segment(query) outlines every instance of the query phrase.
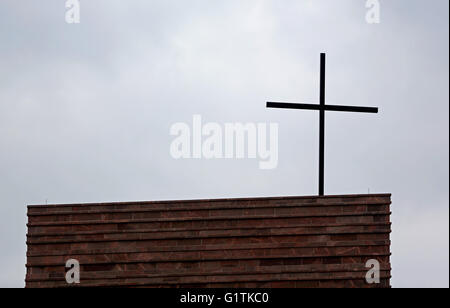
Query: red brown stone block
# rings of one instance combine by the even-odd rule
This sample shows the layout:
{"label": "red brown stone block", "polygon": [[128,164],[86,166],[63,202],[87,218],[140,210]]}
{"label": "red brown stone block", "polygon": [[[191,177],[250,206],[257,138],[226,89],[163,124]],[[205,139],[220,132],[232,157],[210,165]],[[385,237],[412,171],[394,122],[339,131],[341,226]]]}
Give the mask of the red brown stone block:
{"label": "red brown stone block", "polygon": [[[27,263],[26,287],[70,287],[65,280],[65,264],[68,259],[79,260],[81,268],[81,287],[226,287],[230,288],[333,287],[389,287],[391,275],[390,256],[390,195],[359,195],[353,196],[301,197],[208,200],[56,205],[28,206]],[[364,264],[371,259],[379,260],[381,268],[381,283],[377,285],[368,285],[365,280],[367,269]]]}

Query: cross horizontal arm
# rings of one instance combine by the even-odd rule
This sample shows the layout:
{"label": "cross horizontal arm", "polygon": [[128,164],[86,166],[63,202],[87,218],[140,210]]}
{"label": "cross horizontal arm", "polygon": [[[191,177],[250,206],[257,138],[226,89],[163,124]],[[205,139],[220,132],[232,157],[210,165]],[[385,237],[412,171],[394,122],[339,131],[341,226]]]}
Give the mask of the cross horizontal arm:
{"label": "cross horizontal arm", "polygon": [[272,102],[268,102],[267,104],[267,108],[271,108],[288,109],[296,109],[315,110],[321,110],[321,106],[320,105],[312,104],[289,103]]}
{"label": "cross horizontal arm", "polygon": [[[307,104],[291,103],[267,102],[267,108],[293,109],[316,110],[320,111],[322,109],[321,105],[315,104]],[[365,113],[378,113],[378,108],[374,107],[369,107],[347,106],[329,105],[325,105],[325,110],[328,111],[354,112]]]}
{"label": "cross horizontal arm", "polygon": [[351,112],[366,113],[378,113],[378,111],[379,111],[377,107],[368,107],[352,106],[348,106],[330,105],[326,105],[324,110],[331,111]]}

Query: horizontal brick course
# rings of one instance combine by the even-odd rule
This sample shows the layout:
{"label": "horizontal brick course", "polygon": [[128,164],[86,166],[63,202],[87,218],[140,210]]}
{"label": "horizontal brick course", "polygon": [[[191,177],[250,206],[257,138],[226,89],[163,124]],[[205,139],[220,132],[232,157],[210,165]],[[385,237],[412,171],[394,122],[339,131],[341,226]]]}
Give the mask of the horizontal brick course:
{"label": "horizontal brick course", "polygon": [[194,210],[186,211],[181,210],[173,211],[168,210],[162,211],[147,210],[134,211],[130,210],[112,211],[92,211],[60,214],[56,213],[43,215],[33,214],[29,214],[29,224],[32,225],[45,225],[46,222],[52,224],[62,223],[87,222],[117,221],[142,220],[182,220],[182,218],[189,219],[211,219],[225,217],[268,217],[291,216],[305,217],[338,216],[347,213],[354,215],[358,214],[377,213],[385,213],[388,205],[379,205],[377,204],[375,208],[373,205],[325,206],[318,207],[316,206],[294,206],[274,208],[261,207],[257,208],[221,209],[207,210],[203,209],[195,211]]}
{"label": "horizontal brick course", "polygon": [[[351,196],[302,197],[240,199],[85,204],[28,206],[27,265],[26,287],[67,287],[65,280],[65,261],[73,258],[79,260],[81,265],[81,286],[92,287],[315,287],[390,287],[390,195],[357,195]],[[377,259],[382,265],[382,283],[378,285],[367,285],[364,278],[366,273],[365,262],[370,259]]]}

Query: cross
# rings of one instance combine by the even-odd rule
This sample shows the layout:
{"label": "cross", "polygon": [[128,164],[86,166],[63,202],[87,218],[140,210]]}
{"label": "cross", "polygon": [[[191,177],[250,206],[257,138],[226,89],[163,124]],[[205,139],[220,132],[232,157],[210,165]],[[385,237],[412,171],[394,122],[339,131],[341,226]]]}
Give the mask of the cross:
{"label": "cross", "polygon": [[323,197],[324,193],[325,149],[325,111],[355,112],[362,113],[378,113],[378,108],[372,107],[361,107],[349,106],[327,105],[325,102],[325,72],[326,56],[323,52],[320,59],[320,104],[297,104],[291,103],[267,102],[267,108],[295,109],[312,110],[319,111],[320,117],[320,125],[319,148],[319,195]]}

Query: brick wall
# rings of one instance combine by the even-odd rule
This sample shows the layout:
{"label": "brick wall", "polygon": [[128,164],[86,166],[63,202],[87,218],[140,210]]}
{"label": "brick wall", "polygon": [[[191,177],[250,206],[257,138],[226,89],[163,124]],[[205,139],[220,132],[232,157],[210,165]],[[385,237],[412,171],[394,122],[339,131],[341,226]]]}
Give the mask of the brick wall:
{"label": "brick wall", "polygon": [[[88,287],[326,287],[389,287],[391,274],[390,257],[390,195],[362,195],[356,196],[302,197],[156,202],[28,206],[27,264],[26,287],[68,287],[65,278],[65,264],[68,259],[78,259],[81,265],[81,286]],[[367,269],[365,265],[368,259],[377,259],[381,264],[381,285],[368,285],[365,281]]]}

